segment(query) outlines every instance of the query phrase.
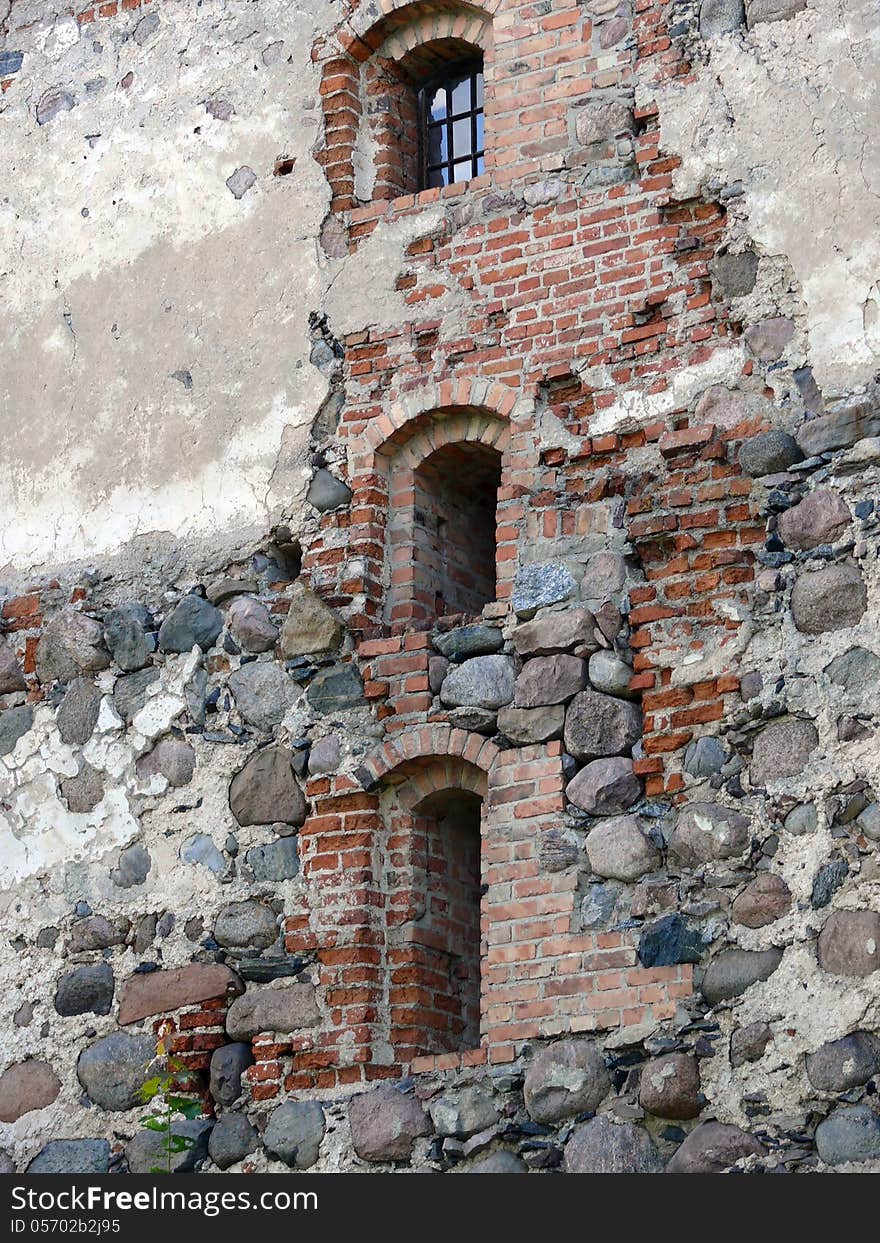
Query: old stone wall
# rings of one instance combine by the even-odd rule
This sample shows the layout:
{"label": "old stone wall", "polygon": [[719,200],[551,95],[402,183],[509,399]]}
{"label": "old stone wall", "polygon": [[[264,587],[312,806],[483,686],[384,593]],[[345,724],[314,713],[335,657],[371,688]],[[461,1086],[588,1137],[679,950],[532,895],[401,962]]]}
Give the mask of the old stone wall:
{"label": "old stone wall", "polygon": [[[280,6],[269,0],[127,0],[50,14],[32,0],[0,0],[0,124],[4,137],[0,652],[0,1143],[8,1170],[148,1172],[161,1157],[138,1091],[171,1054],[193,1107],[177,1169],[614,1172],[880,1168],[880,811],[874,698],[880,679],[877,480],[880,467],[876,90],[880,18],[869,0],[617,0]],[[484,56],[487,170],[470,182],[419,192],[413,185],[412,80],[461,49]]]}

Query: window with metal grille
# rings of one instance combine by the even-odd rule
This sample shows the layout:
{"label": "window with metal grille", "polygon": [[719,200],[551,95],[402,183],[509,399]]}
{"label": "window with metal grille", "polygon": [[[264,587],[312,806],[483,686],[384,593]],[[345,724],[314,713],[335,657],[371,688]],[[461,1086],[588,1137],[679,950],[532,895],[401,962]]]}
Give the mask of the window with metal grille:
{"label": "window with metal grille", "polygon": [[484,172],[484,136],[483,71],[481,62],[471,62],[465,65],[458,65],[424,87],[420,94],[422,152],[422,188],[436,187],[470,179]]}

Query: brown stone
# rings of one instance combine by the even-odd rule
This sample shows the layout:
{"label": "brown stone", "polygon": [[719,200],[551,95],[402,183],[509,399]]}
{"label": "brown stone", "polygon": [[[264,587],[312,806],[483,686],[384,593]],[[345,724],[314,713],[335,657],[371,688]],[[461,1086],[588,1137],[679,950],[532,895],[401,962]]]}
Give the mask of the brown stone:
{"label": "brown stone", "polygon": [[280,648],[282,656],[287,659],[303,655],[332,651],[338,647],[342,636],[342,625],[331,609],[306,585],[298,581],[292,586],[290,607],[280,635]]}
{"label": "brown stone", "polygon": [[57,1075],[50,1065],[43,1061],[29,1060],[10,1067],[0,1075],[0,1122],[13,1123],[26,1114],[52,1104],[57,1097],[61,1086]]}
{"label": "brown stone", "polygon": [[528,660],[515,682],[515,706],[521,708],[533,708],[564,703],[588,685],[587,662],[579,657],[563,654],[558,654]]}
{"label": "brown stone", "polygon": [[642,782],[634,772],[632,760],[622,757],[609,757],[595,760],[584,767],[566,786],[566,796],[574,805],[592,815],[616,815],[627,811],[642,795]]}
{"label": "brown stone", "polygon": [[193,963],[185,967],[132,975],[123,983],[119,991],[119,1011],[118,1020],[121,1025],[133,1023],[149,1016],[166,1013],[198,1002],[221,997],[238,995],[243,992],[244,987],[240,979],[230,968],[220,964]]}
{"label": "brown stone", "polygon": [[750,821],[748,817],[715,803],[693,803],[681,810],[669,839],[669,850],[672,857],[685,867],[696,867],[703,864],[735,857],[743,853],[749,842]]}
{"label": "brown stone", "polygon": [[865,977],[880,969],[880,915],[872,911],[848,911],[836,910],[831,912],[818,938],[818,961],[823,970],[834,975],[857,977]]}
{"label": "brown stone", "polygon": [[729,1053],[731,1066],[736,1069],[746,1063],[760,1060],[773,1036],[771,1030],[767,1022],[756,1022],[736,1030],[731,1034]]}
{"label": "brown stone", "polygon": [[767,925],[782,917],[790,909],[792,896],[788,887],[781,877],[769,872],[765,872],[758,875],[742,892],[733,903],[731,911],[734,922],[750,928],[759,928]]}
{"label": "brown stone", "polygon": [[539,656],[567,650],[582,644],[597,646],[593,638],[595,620],[591,611],[581,606],[554,612],[542,610],[531,620],[518,626],[513,633],[513,642],[516,652],[522,656]]}
{"label": "brown stone", "polygon": [[797,505],[782,513],[778,521],[778,533],[787,547],[796,551],[812,550],[822,544],[832,544],[841,537],[851,521],[851,514],[847,505],[838,493],[827,490],[820,490],[808,495]]}
{"label": "brown stone", "polygon": [[710,1121],[701,1124],[692,1131],[678,1149],[667,1167],[667,1173],[721,1173],[731,1168],[738,1160],[751,1156],[762,1156],[765,1150],[754,1137],[736,1126]]}
{"label": "brown stone", "polygon": [[648,1112],[662,1118],[684,1120],[698,1116],[700,1109],[700,1074],[698,1062],[692,1055],[680,1052],[652,1059],[642,1070],[639,1097],[639,1104]]}

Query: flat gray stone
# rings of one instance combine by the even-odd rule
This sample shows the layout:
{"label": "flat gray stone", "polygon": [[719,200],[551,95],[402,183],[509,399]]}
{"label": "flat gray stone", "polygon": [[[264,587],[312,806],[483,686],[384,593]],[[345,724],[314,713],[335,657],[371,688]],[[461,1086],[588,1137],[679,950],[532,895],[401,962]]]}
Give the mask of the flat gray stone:
{"label": "flat gray stone", "polygon": [[299,1169],[307,1169],[315,1164],[326,1129],[323,1109],[317,1101],[287,1101],[273,1110],[263,1134],[263,1142],[268,1152],[277,1157],[289,1166]]}
{"label": "flat gray stone", "polygon": [[284,823],[299,826],[304,823],[307,813],[307,804],[294,772],[291,752],[283,747],[271,746],[256,752],[233,779],[230,788],[230,808],[239,825],[244,826]]}
{"label": "flat gray stone", "polygon": [[70,1016],[88,1013],[109,1014],[112,1005],[115,988],[113,971],[108,963],[102,962],[78,967],[62,976],[59,981],[54,1000],[54,1008],[59,1015]]}
{"label": "flat gray stone", "polygon": [[683,867],[691,868],[741,855],[748,845],[751,822],[747,816],[715,803],[694,802],[686,806],[679,812],[675,827],[669,837],[669,855]]}
{"label": "flat gray stone", "polygon": [[310,775],[321,775],[335,773],[338,769],[341,757],[341,747],[339,738],[335,735],[329,735],[316,741],[310,749],[308,760],[308,771]]}
{"label": "flat gray stone", "polygon": [[92,1102],[108,1111],[126,1111],[139,1103],[139,1090],[149,1076],[149,1069],[156,1056],[155,1040],[152,1034],[131,1034],[117,1031],[96,1040],[80,1053],[77,1063],[77,1075],[80,1083]]}
{"label": "flat gray stone", "polygon": [[111,881],[120,888],[127,888],[144,883],[150,870],[152,862],[150,854],[141,843],[135,843],[122,850],[119,856],[116,868],[111,871]]}
{"label": "flat gray stone", "polygon": [[253,662],[243,666],[229,677],[228,684],[240,716],[247,722],[264,731],[270,731],[280,724],[296,697],[297,691],[296,685],[283,669],[273,662]]}
{"label": "flat gray stone", "polygon": [[566,798],[578,807],[592,815],[601,816],[623,814],[642,796],[642,781],[634,773],[632,760],[621,757],[608,757],[593,761],[585,766],[566,786]]}
{"label": "flat gray stone", "polygon": [[576,584],[569,568],[565,562],[554,562],[532,563],[520,567],[516,574],[511,605],[519,618],[530,618],[541,608],[567,600],[576,593]]}
{"label": "flat gray stone", "polygon": [[60,786],[62,796],[67,802],[69,810],[74,813],[83,814],[90,812],[99,804],[104,795],[104,787],[102,775],[85,761],[81,759],[77,776],[63,779]]}
{"label": "flat gray stone", "polygon": [[253,872],[255,880],[263,882],[280,882],[291,879],[299,873],[299,859],[296,836],[280,838],[269,844],[250,848],[246,853],[246,862]]}
{"label": "flat gray stone", "polygon": [[564,705],[558,704],[545,707],[528,709],[518,708],[508,705],[498,711],[497,718],[497,729],[512,742],[518,745],[531,745],[545,741],[562,737],[565,713]]}
{"label": "flat gray stone", "polygon": [[260,1147],[260,1136],[242,1112],[225,1111],[211,1131],[208,1143],[208,1154],[212,1160],[221,1170],[225,1170],[245,1157],[257,1151]]}
{"label": "flat gray stone", "polygon": [[595,648],[597,644],[594,635],[597,620],[589,609],[579,606],[574,606],[561,610],[542,610],[531,620],[518,625],[511,636],[515,650],[520,656],[533,656],[548,655],[583,646]]}
{"label": "flat gray stone", "polygon": [[257,949],[269,948],[278,938],[279,932],[278,921],[275,913],[256,899],[228,904],[222,907],[216,916],[213,932],[214,938],[223,948],[240,949],[246,948]]}
{"label": "flat gray stone", "polygon": [[749,771],[750,780],[753,786],[758,787],[779,779],[800,775],[818,745],[818,732],[812,722],[793,718],[785,718],[774,721],[759,732],[755,739]]}
{"label": "flat gray stone", "polygon": [[639,706],[616,697],[589,690],[577,694],[568,706],[563,737],[567,751],[576,758],[585,761],[610,755],[629,754],[642,733],[642,714]]}
{"label": "flat gray stone", "polygon": [[497,653],[503,646],[503,637],[500,627],[485,622],[481,622],[433,635],[433,643],[438,652],[451,661],[458,663],[476,656]]}
{"label": "flat gray stone", "polygon": [[352,497],[352,491],[346,484],[324,469],[318,469],[312,479],[306,497],[307,502],[320,512],[326,512],[349,505]]}
{"label": "flat gray stone", "polygon": [[328,669],[319,670],[308,687],[307,699],[310,706],[317,714],[330,715],[349,709],[363,706],[365,702],[362,677],[353,663],[343,663]]}
{"label": "flat gray stone", "polygon": [[104,617],[104,640],[118,666],[129,673],[147,665],[156,647],[156,637],[147,630],[153,623],[152,615],[146,607],[138,602],[128,602],[112,608]]}
{"label": "flat gray stone", "polygon": [[186,653],[196,646],[206,651],[214,645],[223,627],[223,615],[218,609],[201,596],[190,594],[183,598],[162,623],[158,636],[159,648],[164,652]]}
{"label": "flat gray stone", "polygon": [[223,855],[209,836],[205,834],[200,833],[191,836],[183,842],[178,853],[182,861],[190,864],[203,866],[217,875],[221,874],[225,871],[226,863]]}
{"label": "flat gray stone", "polygon": [[756,982],[765,981],[775,972],[782,960],[783,950],[774,947],[765,950],[753,951],[738,949],[724,950],[713,958],[706,969],[701,988],[702,994],[712,1007],[722,1001],[730,1000],[741,995]]}
{"label": "flat gray stone", "polygon": [[793,835],[798,836],[812,833],[816,830],[818,823],[818,813],[815,804],[809,803],[797,806],[788,813],[783,823],[785,830]]}
{"label": "flat gray stone", "polygon": [[68,945],[69,953],[77,953],[104,949],[124,944],[130,927],[129,920],[123,919],[112,922],[101,915],[92,915],[77,921],[71,929]]}
{"label": "flat gray stone", "polygon": [[634,816],[618,816],[603,821],[592,828],[587,839],[586,849],[591,869],[595,874],[607,879],[633,881],[660,866],[661,859],[660,854],[642,830],[638,819]]}
{"label": "flat gray stone", "polygon": [[585,147],[608,142],[616,137],[632,133],[634,124],[632,109],[624,100],[600,100],[577,108],[575,115],[575,135],[578,143]]}
{"label": "flat gray stone", "polygon": [[686,771],[696,777],[706,777],[711,776],[720,771],[726,761],[727,755],[724,747],[717,738],[703,736],[690,743],[685,751],[684,766]]}
{"label": "flat gray stone", "polygon": [[587,662],[582,658],[565,654],[556,654],[527,660],[515,681],[514,703],[518,708],[534,708],[564,703],[588,685]]}
{"label": "flat gray stone", "polygon": [[75,106],[75,100],[71,92],[55,86],[43,93],[36,106],[35,114],[38,125],[42,126],[47,124],[61,114],[72,110]]}
{"label": "flat gray stone", "polygon": [[416,1139],[431,1134],[431,1123],[418,1101],[410,1094],[406,1094],[391,1085],[384,1085],[374,1090],[354,1097],[349,1101],[348,1112],[353,1149],[361,1159],[372,1162],[409,1161]]}
{"label": "flat gray stone", "polygon": [[0,756],[4,756],[13,752],[17,743],[31,728],[33,724],[33,710],[29,704],[0,711]]}
{"label": "flat gray stone", "polygon": [[595,554],[589,559],[586,570],[580,584],[583,598],[592,603],[606,603],[623,591],[627,578],[627,570],[625,558],[620,554],[607,549]]}
{"label": "flat gray stone", "polygon": [[746,0],[746,13],[748,28],[752,28],[759,23],[789,19],[807,7],[807,0]]}
{"label": "flat gray stone", "polygon": [[574,1128],[565,1146],[564,1155],[564,1168],[566,1173],[585,1174],[650,1174],[663,1172],[663,1162],[647,1131],[631,1123],[615,1124],[605,1117],[600,1116]]}
{"label": "flat gray stone", "polygon": [[[741,252],[718,255],[710,262],[710,273],[715,291],[725,299],[746,296],[754,290],[758,268],[758,256],[753,250],[747,249]],[[705,3],[701,7],[700,14],[701,32],[703,29],[703,13]],[[742,20],[742,5],[740,1],[738,26]],[[716,6],[716,12],[720,6]]]}
{"label": "flat gray stone", "polygon": [[[126,724],[131,724],[133,718],[146,702],[148,688],[159,680],[160,674],[156,667],[149,667],[118,678],[113,690],[114,705],[119,715]],[[100,703],[100,695],[97,702]]]}
{"label": "flat gray stone", "polygon": [[462,1173],[473,1174],[523,1174],[528,1173],[528,1168],[522,1159],[511,1152],[504,1150],[500,1150],[480,1159],[467,1167],[460,1167]]}
{"label": "flat gray stone", "polygon": [[825,672],[835,684],[841,686],[849,698],[860,701],[869,697],[873,703],[880,685],[880,658],[874,652],[862,647],[855,647],[837,657],[826,667]]}
{"label": "flat gray stone", "polygon": [[[172,1135],[183,1137],[191,1141],[191,1145],[181,1152],[172,1154],[170,1162],[171,1172],[175,1174],[191,1173],[204,1161],[208,1153],[209,1138],[214,1124],[213,1120],[202,1118],[191,1120],[177,1118],[172,1121]],[[144,1128],[136,1133],[126,1146],[125,1152],[130,1173],[143,1175],[153,1173],[157,1170],[166,1171],[168,1163],[168,1154],[164,1151],[165,1134]]]}
{"label": "flat gray stone", "polygon": [[732,32],[745,23],[744,0],[702,0],[699,12],[699,27],[701,35],[706,38],[714,37]]}
{"label": "flat gray stone", "polygon": [[478,707],[491,711],[498,709],[513,701],[515,688],[515,670],[512,658],[502,655],[489,655],[473,658],[452,668],[445,678],[440,691],[441,702],[448,706]]}
{"label": "flat gray stone", "polygon": [[234,1000],[227,1013],[226,1031],[232,1040],[241,1041],[249,1040],[264,1032],[290,1033],[314,1026],[321,1020],[315,1000],[315,989],[311,983],[298,982],[274,987],[266,987],[251,989]]}
{"label": "flat gray stone", "polygon": [[226,180],[226,185],[233,197],[240,200],[255,183],[257,179],[253,169],[245,165],[236,168]]}
{"label": "flat gray stone", "polygon": [[586,1040],[561,1040],[540,1049],[526,1072],[523,1091],[526,1110],[534,1122],[552,1124],[584,1112],[594,1112],[611,1089],[611,1077],[601,1053],[596,1045]]}
{"label": "flat gray stone", "polygon": [[838,1108],[817,1126],[815,1136],[816,1149],[822,1161],[829,1165],[837,1165],[852,1162],[857,1163],[880,1160],[880,1118],[866,1103],[850,1107]]}
{"label": "flat gray stone", "polygon": [[754,1137],[737,1126],[711,1121],[700,1124],[690,1133],[680,1146],[667,1166],[667,1173],[692,1174],[722,1173],[744,1158],[763,1155],[764,1149]]}
{"label": "flat gray stone", "polygon": [[880,433],[880,410],[867,400],[833,411],[808,420],[798,429],[796,437],[798,444],[808,458],[830,451],[851,446],[863,439],[877,437]]}
{"label": "flat gray stone", "polygon": [[500,1119],[501,1115],[489,1091],[483,1085],[472,1085],[456,1090],[451,1090],[432,1098],[428,1107],[437,1135],[464,1139],[494,1126]]}
{"label": "flat gray stone", "polygon": [[26,1174],[87,1174],[98,1175],[107,1174],[109,1170],[110,1150],[109,1141],[105,1139],[64,1139],[49,1141],[31,1161],[27,1167]]}
{"label": "flat gray stone", "polygon": [[240,1096],[242,1092],[241,1076],[254,1062],[251,1044],[244,1042],[231,1042],[215,1050],[211,1056],[209,1081],[211,1096],[219,1105],[228,1106],[234,1103]]}
{"label": "flat gray stone", "polygon": [[745,472],[752,477],[758,478],[787,471],[789,467],[803,459],[803,454],[795,439],[789,434],[780,430],[773,430],[753,437],[745,441],[741,447],[739,455],[740,464]]}

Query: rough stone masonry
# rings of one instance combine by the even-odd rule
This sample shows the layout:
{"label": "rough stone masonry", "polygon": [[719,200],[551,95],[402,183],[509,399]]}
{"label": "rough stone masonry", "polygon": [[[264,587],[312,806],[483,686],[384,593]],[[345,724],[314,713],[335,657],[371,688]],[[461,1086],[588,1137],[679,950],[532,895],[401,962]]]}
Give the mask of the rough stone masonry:
{"label": "rough stone masonry", "polygon": [[[139,1098],[165,1030],[201,1116],[176,1125],[191,1141],[174,1160],[179,1171],[669,1172],[880,1170],[880,571],[880,12],[874,0],[302,0],[116,0],[90,5],[0,0],[0,839],[0,1159],[4,1172],[149,1172],[159,1153]],[[486,169],[473,179],[422,191],[411,180],[415,90],[429,64],[483,58]]]}

